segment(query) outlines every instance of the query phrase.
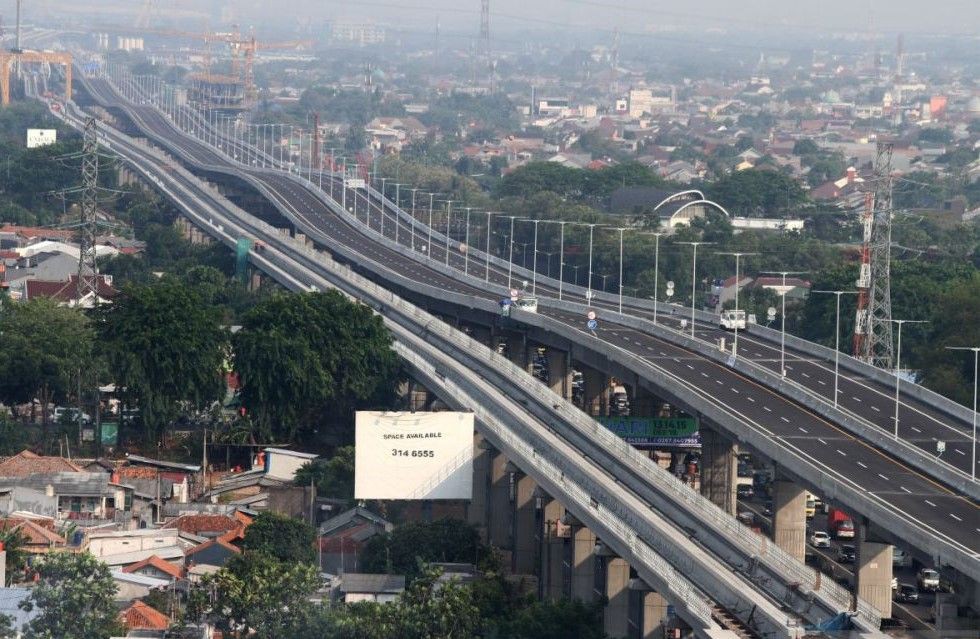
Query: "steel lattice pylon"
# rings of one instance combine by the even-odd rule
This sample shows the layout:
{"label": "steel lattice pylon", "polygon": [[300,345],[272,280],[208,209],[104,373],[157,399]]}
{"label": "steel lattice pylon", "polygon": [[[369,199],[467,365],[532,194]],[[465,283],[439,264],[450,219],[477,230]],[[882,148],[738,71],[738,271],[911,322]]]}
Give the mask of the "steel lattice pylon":
{"label": "steel lattice pylon", "polygon": [[891,167],[893,144],[878,142],[874,167],[874,204],[870,248],[870,281],[867,312],[862,316],[866,324],[862,358],[876,367],[890,369],[893,364],[893,346],[890,289],[890,264],[892,201],[892,188]]}
{"label": "steel lattice pylon", "polygon": [[86,122],[83,135],[82,169],[82,192],[77,234],[79,249],[79,257],[77,287],[77,293],[79,301],[90,292],[95,294],[94,298],[96,305],[98,301],[98,282],[96,258],[96,246],[98,178],[99,167],[98,158],[98,134],[97,121],[90,117]]}

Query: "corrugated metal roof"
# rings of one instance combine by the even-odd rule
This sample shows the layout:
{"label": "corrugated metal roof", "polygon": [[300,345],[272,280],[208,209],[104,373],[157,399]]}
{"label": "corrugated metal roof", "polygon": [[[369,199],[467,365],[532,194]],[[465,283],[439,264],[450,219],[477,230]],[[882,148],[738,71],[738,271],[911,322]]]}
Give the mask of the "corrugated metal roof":
{"label": "corrugated metal roof", "polygon": [[399,575],[356,573],[346,573],[341,578],[340,591],[344,593],[385,593],[396,594],[405,590],[405,576]]}

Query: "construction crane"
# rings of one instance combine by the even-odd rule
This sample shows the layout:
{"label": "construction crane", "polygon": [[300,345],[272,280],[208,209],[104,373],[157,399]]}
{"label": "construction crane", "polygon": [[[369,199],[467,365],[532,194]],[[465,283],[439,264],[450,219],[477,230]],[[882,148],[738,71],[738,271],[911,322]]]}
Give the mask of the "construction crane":
{"label": "construction crane", "polygon": [[21,0],[17,0],[16,7],[16,31],[14,47],[10,51],[0,52],[0,104],[5,106],[10,104],[10,80],[11,68],[16,61],[18,66],[23,63],[51,63],[63,65],[65,76],[65,102],[72,100],[72,57],[69,53],[25,50],[21,46]]}

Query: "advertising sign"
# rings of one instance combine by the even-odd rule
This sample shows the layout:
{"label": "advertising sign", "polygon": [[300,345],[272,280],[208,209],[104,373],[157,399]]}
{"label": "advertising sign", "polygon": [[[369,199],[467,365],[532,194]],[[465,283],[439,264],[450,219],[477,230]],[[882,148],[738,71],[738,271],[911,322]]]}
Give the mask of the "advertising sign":
{"label": "advertising sign", "polygon": [[393,412],[357,411],[355,422],[355,499],[433,500],[440,499],[470,499],[472,495],[472,465],[474,442],[474,417],[472,413],[454,412]]}
{"label": "advertising sign", "polygon": [[610,416],[596,418],[602,425],[629,443],[641,446],[651,446],[658,445],[665,446],[694,447],[700,445],[697,419],[693,417],[669,417],[665,418],[643,417]]}
{"label": "advertising sign", "polygon": [[57,139],[57,131],[54,129],[27,129],[26,142],[27,148],[35,148],[50,145],[56,143]]}

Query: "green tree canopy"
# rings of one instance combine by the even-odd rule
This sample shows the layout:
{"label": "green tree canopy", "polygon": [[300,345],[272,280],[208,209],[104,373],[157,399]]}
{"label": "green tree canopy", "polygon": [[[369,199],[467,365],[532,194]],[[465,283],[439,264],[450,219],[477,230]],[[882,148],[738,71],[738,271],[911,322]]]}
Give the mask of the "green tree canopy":
{"label": "green tree canopy", "polygon": [[301,520],[273,512],[262,512],[255,519],[252,524],[247,527],[242,545],[247,554],[262,553],[270,556],[281,562],[309,564],[315,562],[315,545],[316,534],[312,526]]}
{"label": "green tree canopy", "polygon": [[776,171],[753,169],[733,172],[704,187],[708,198],[719,203],[735,215],[782,217],[796,212],[807,202],[807,196],[800,183],[795,179]]}
{"label": "green tree canopy", "polygon": [[300,431],[309,432],[326,422],[344,431],[337,438],[350,439],[351,410],[365,402],[387,402],[400,367],[391,345],[391,337],[380,318],[369,307],[352,303],[336,291],[274,296],[260,303],[244,315],[241,330],[234,337],[235,367],[240,377],[242,402],[263,435],[293,440]]}
{"label": "green tree canopy", "polygon": [[117,589],[109,570],[108,566],[88,553],[54,552],[46,555],[36,565],[38,581],[34,586],[29,597],[21,606],[26,610],[38,609],[39,613],[30,623],[24,635],[26,639],[107,639],[111,636],[123,634],[114,600]]}
{"label": "green tree canopy", "polygon": [[298,486],[307,486],[313,483],[316,488],[317,495],[350,500],[354,498],[354,446],[345,446],[337,449],[329,460],[316,460],[303,465],[296,473],[294,483]]}
{"label": "green tree canopy", "polygon": [[100,328],[111,371],[126,403],[139,409],[139,418],[149,439],[155,439],[170,420],[178,414],[179,402],[185,402],[198,411],[223,397],[225,388],[222,374],[227,352],[227,333],[220,325],[220,315],[216,308],[207,305],[197,291],[170,276],[149,284],[130,286],[111,305],[102,308]]}
{"label": "green tree canopy", "polygon": [[410,580],[419,575],[420,562],[458,562],[478,564],[487,552],[479,539],[479,535],[474,526],[458,519],[443,519],[432,522],[414,522],[402,524],[389,533],[372,537],[362,551],[361,564],[365,572],[383,572],[406,575]]}
{"label": "green tree canopy", "polygon": [[88,385],[97,381],[90,376],[96,367],[93,347],[95,334],[92,324],[85,314],[79,309],[59,305],[57,301],[47,298],[35,298],[23,303],[0,302],[0,373],[0,400],[9,405],[26,403],[36,399],[40,400],[44,412],[43,419],[47,424],[47,407],[50,402],[65,401],[76,393],[80,377]]}

